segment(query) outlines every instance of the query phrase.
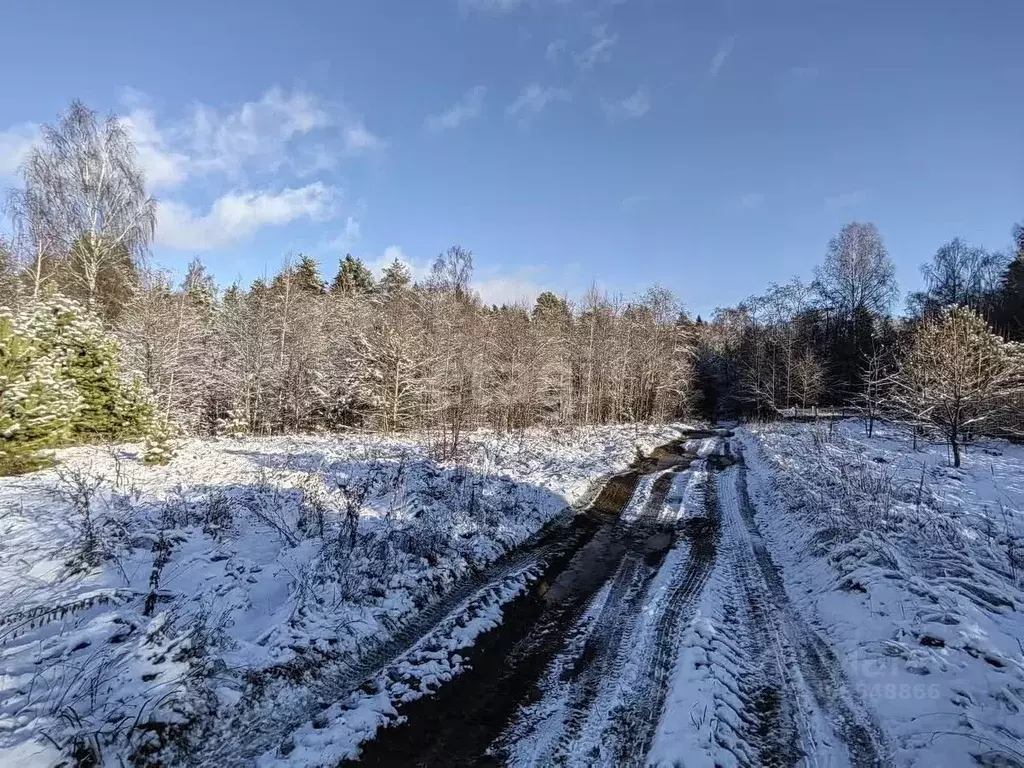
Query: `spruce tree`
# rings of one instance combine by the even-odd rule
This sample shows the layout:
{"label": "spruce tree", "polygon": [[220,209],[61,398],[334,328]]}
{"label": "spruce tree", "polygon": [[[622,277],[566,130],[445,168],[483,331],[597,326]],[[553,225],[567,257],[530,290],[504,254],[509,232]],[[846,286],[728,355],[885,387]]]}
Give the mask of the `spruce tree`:
{"label": "spruce tree", "polygon": [[39,348],[42,355],[50,355],[59,364],[61,376],[73,385],[82,403],[70,421],[72,438],[76,440],[103,438],[123,439],[142,436],[149,426],[153,409],[140,383],[136,382],[127,386],[119,379],[116,344],[104,331],[98,319],[79,305],[63,296],[57,295],[27,308],[18,319],[18,324]]}
{"label": "spruce tree", "polygon": [[379,284],[379,288],[382,293],[386,295],[397,293],[411,284],[411,270],[397,258],[395,258],[384,270]]}
{"label": "spruce tree", "polygon": [[67,442],[70,436],[72,422],[81,404],[76,390],[72,383],[63,377],[61,361],[52,354],[44,354],[39,344],[15,324],[15,318],[0,315],[0,439],[0,475],[30,470],[47,463],[40,451]]}
{"label": "spruce tree", "polygon": [[142,463],[148,465],[167,465],[175,455],[177,447],[176,440],[179,435],[177,428],[169,421],[162,419],[157,419],[147,432],[140,456]]}
{"label": "spruce tree", "polygon": [[312,295],[319,295],[325,293],[325,286],[320,274],[318,262],[309,255],[300,255],[299,263],[294,269],[295,286],[301,292]]}
{"label": "spruce tree", "polygon": [[374,280],[371,272],[363,263],[361,259],[354,257],[348,253],[339,263],[339,270],[333,281],[331,288],[332,292],[349,295],[366,294],[371,293],[374,289]]}

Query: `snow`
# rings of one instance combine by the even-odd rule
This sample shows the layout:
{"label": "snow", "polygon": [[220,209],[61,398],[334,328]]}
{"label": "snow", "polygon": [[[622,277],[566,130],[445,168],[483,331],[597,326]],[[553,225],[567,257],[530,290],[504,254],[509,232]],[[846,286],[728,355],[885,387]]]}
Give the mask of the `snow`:
{"label": "snow", "polygon": [[[215,765],[334,765],[382,727],[399,722],[399,704],[428,695],[462,671],[475,639],[502,621],[503,609],[542,571],[543,547],[516,549],[548,522],[564,521],[596,494],[599,479],[624,468],[636,455],[677,436],[675,429],[628,427],[503,436],[471,433],[460,461],[434,462],[418,438],[366,436],[188,440],[168,466],[143,466],[137,445],[62,450],[57,469],[0,481],[0,764],[51,766],[74,747],[97,750],[108,765],[133,756],[167,764],[181,761],[166,745],[184,736],[191,760]],[[683,537],[670,549],[629,616],[614,605],[634,582],[627,561],[616,593],[609,580],[583,611],[540,681],[541,697],[520,712],[504,739],[512,763],[530,764],[564,748],[567,764],[613,763],[608,724],[654,685],[665,701],[646,760],[653,765],[747,765],[762,762],[765,748],[785,748],[790,732],[751,736],[752,695],[766,686],[782,691],[783,726],[796,729],[800,742],[840,765],[842,712],[877,720],[885,764],[904,766],[1006,765],[1021,762],[1024,733],[1024,447],[988,440],[969,446],[960,469],[951,468],[945,445],[924,443],[915,451],[907,434],[883,423],[867,438],[859,421],[831,425],[782,423],[738,428],[731,443],[740,467],[701,458],[673,476],[655,524],[686,526],[708,511],[707,489],[715,485],[721,528],[713,561],[678,600],[681,573],[694,562]],[[604,623],[622,618],[622,653],[610,658],[570,742],[561,743],[573,703],[564,672]],[[820,638],[842,672],[833,711],[800,653]],[[639,526],[658,476],[642,476],[620,522]],[[87,563],[82,499],[95,487],[89,505],[95,565]],[[698,438],[688,446],[704,458],[718,452],[723,441]],[[758,567],[758,547],[769,553],[782,591]],[[648,680],[671,645],[664,679]],[[346,523],[350,508],[358,512],[354,549]],[[758,625],[758,604],[774,610]]]}
{"label": "snow", "polygon": [[1023,760],[1024,710],[1024,612],[1024,447],[985,439],[968,449],[961,469],[952,468],[944,445],[924,444],[913,450],[909,435],[885,424],[876,424],[873,438],[866,436],[860,421],[848,420],[833,425],[766,425],[740,431],[758,523],[785,577],[787,591],[804,617],[811,617],[836,650],[860,698],[874,710],[888,740],[892,764],[921,766],[1002,765]]}
{"label": "snow", "polygon": [[[112,764],[133,754],[176,762],[166,745],[185,735],[192,750],[225,765],[283,762],[305,765],[338,760],[395,714],[393,701],[425,694],[461,669],[459,650],[500,620],[502,605],[523,590],[534,572],[530,561],[510,563],[498,581],[473,592],[473,577],[552,520],[588,500],[602,478],[676,434],[668,427],[608,427],[503,435],[471,433],[460,461],[432,462],[423,440],[366,435],[187,440],[166,467],[140,464],[141,446],[89,447],[61,450],[56,469],[0,480],[0,764],[53,765],[61,748],[90,748]],[[433,633],[393,650],[388,644],[449,595],[463,620],[438,624]],[[341,688],[386,655],[385,678],[341,702]],[[356,510],[355,547],[349,550],[348,510]],[[91,556],[82,546],[90,534]]]}

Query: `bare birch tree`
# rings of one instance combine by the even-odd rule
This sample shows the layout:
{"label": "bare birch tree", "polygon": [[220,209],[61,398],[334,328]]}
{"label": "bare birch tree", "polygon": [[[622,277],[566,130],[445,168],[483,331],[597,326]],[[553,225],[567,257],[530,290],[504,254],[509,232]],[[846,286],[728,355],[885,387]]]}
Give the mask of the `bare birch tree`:
{"label": "bare birch tree", "polygon": [[[43,125],[41,144],[31,150],[21,170],[24,188],[13,193],[14,211],[30,235],[37,260],[52,255],[68,265],[62,272],[67,283],[83,300],[89,309],[108,309],[99,305],[101,289],[120,297],[130,289],[133,268],[138,267],[153,237],[156,224],[156,201],[146,194],[144,176],[137,163],[136,151],[122,123],[112,115],[101,123],[95,112],[75,100],[55,125]],[[34,270],[41,281],[41,268]]]}
{"label": "bare birch tree", "polygon": [[824,264],[816,269],[816,286],[824,302],[837,310],[844,319],[852,322],[857,312],[863,309],[875,314],[884,314],[889,308],[897,293],[894,268],[876,226],[870,223],[853,222],[844,226],[838,235],[830,241]]}

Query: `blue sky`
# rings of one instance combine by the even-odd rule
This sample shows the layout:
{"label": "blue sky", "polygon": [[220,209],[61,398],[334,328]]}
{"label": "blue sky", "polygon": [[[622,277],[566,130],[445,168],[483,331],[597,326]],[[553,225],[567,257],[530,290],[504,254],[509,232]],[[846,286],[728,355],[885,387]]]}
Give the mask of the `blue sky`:
{"label": "blue sky", "polygon": [[1024,3],[1014,0],[904,2],[816,0],[380,0],[335,2],[37,2],[4,4],[5,65],[0,72],[0,175],[10,176],[41,122],[51,121],[73,97],[126,117],[161,207],[155,261],[177,270],[198,253],[222,281],[274,272],[286,253],[310,252],[321,260],[328,278],[346,250],[377,264],[396,253],[419,268],[453,242],[475,251],[478,284],[486,298],[500,301],[546,288],[577,294],[591,282],[628,295],[656,281],[675,290],[693,312],[707,313],[797,274],[808,278],[834,232],[847,220],[872,220],[882,231],[905,291],[918,285],[918,265],[956,234],[993,249],[1008,246],[1010,226],[1024,217],[1024,58],[1019,55]]}

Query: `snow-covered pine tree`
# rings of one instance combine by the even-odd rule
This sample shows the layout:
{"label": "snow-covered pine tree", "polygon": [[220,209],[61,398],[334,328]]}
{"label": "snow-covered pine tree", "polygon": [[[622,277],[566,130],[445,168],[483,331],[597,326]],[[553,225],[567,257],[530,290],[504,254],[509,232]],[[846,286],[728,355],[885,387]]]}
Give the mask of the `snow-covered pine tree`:
{"label": "snow-covered pine tree", "polygon": [[53,355],[44,353],[34,339],[16,325],[13,316],[0,314],[0,438],[0,475],[29,471],[45,464],[48,458],[40,451],[62,444],[70,438],[72,423],[82,403],[74,386],[62,373],[62,361]]}
{"label": "snow-covered pine tree", "polygon": [[81,402],[71,419],[71,439],[76,440],[103,438],[124,439],[144,435],[152,420],[153,406],[143,386],[137,380],[127,384],[119,378],[116,342],[104,332],[98,319],[75,302],[58,294],[26,307],[15,320],[16,328],[31,339],[43,355],[51,356],[59,366],[61,378],[71,382]]}
{"label": "snow-covered pine tree", "polygon": [[339,269],[330,288],[333,293],[348,295],[362,295],[370,293],[374,290],[374,280],[371,271],[363,264],[362,260],[347,254],[339,263]]}
{"label": "snow-covered pine tree", "polygon": [[180,436],[177,428],[172,422],[158,417],[153,423],[146,435],[140,457],[143,464],[150,465],[165,465],[169,463],[177,451],[177,440]]}

